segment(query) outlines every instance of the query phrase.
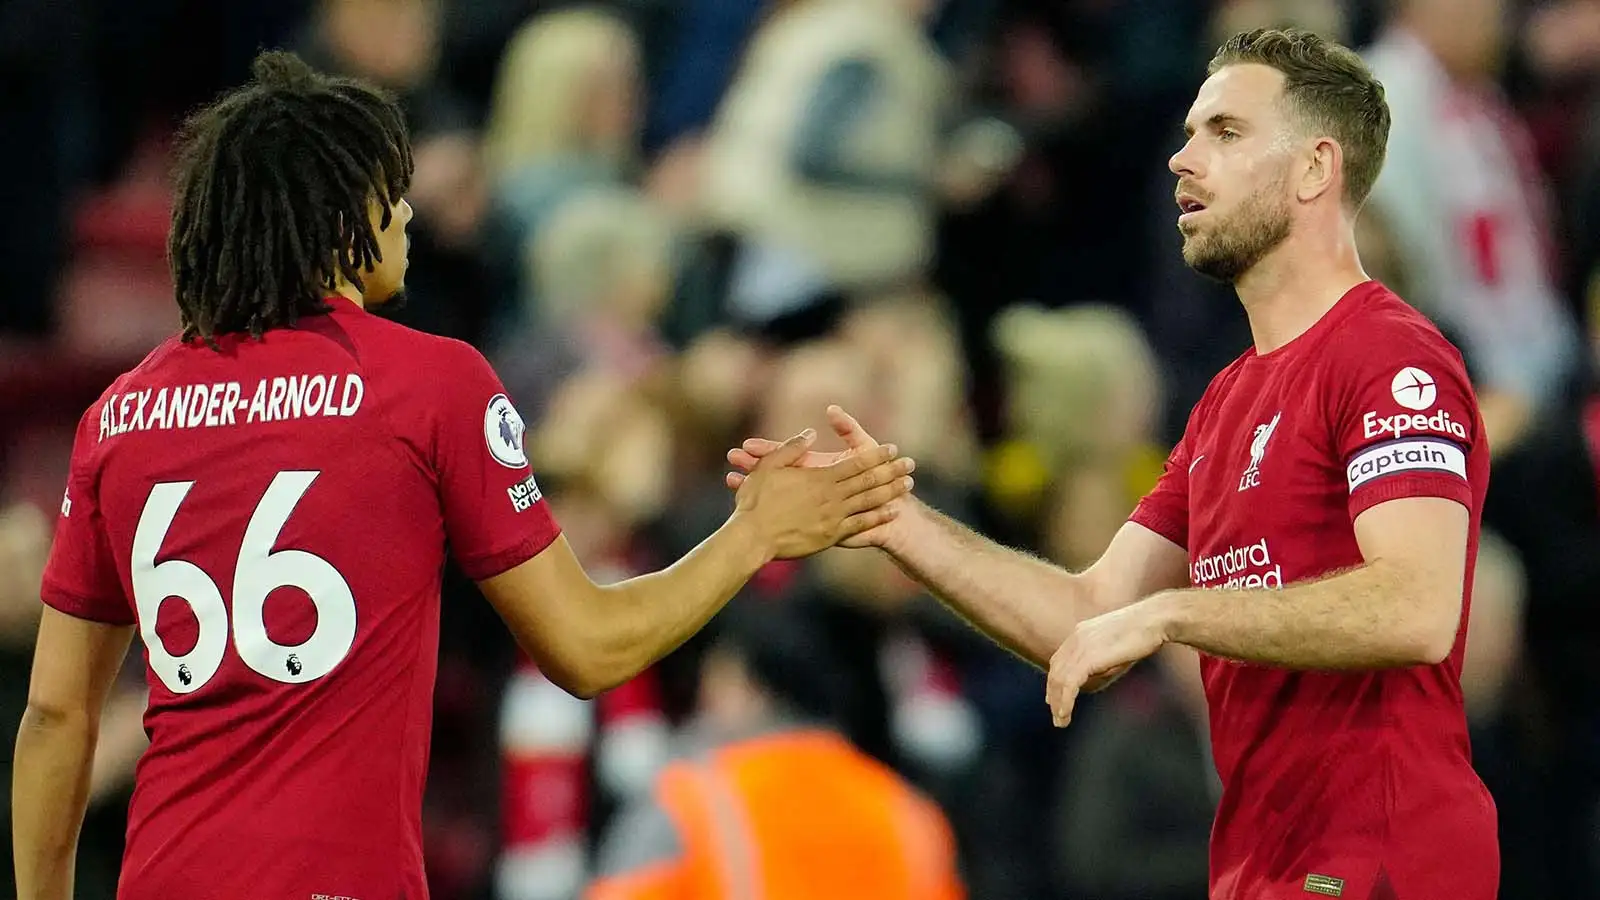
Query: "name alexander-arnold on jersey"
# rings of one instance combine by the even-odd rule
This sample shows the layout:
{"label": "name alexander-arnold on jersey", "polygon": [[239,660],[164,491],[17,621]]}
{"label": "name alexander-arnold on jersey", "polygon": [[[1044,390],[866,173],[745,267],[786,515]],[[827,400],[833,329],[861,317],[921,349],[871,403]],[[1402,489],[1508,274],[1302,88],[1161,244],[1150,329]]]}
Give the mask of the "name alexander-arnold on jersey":
{"label": "name alexander-arnold on jersey", "polygon": [[365,394],[364,383],[357,373],[277,376],[259,379],[248,393],[238,381],[144,389],[110,395],[100,409],[99,440],[134,431],[226,426],[317,417],[349,417],[359,409]]}

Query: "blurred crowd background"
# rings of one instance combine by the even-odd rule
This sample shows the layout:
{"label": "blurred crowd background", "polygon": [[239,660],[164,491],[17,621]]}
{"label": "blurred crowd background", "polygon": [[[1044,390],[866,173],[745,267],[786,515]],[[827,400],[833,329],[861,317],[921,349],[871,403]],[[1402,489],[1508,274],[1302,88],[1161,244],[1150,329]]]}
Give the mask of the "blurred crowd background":
{"label": "blurred crowd background", "polygon": [[[1228,33],[1265,24],[1306,26],[1360,48],[1387,86],[1395,120],[1388,165],[1360,229],[1367,267],[1430,316],[1464,349],[1491,431],[1494,466],[1464,683],[1477,763],[1500,805],[1505,899],[1600,897],[1600,412],[1594,377],[1600,284],[1600,0],[625,0],[580,4],[510,0],[6,0],[0,7],[0,732],[13,733],[24,703],[39,582],[77,417],[108,383],[176,327],[164,260],[170,134],[184,112],[243,79],[258,47],[292,47],[320,67],[381,82],[403,98],[417,147],[410,298],[397,319],[480,346],[529,422],[529,455],[567,536],[596,578],[616,579],[666,564],[710,533],[730,508],[722,452],[749,434],[789,436],[838,402],[917,459],[920,495],[987,534],[1072,568],[1089,564],[1147,488],[1208,379],[1250,342],[1237,299],[1183,267],[1167,162],[1210,53]],[[734,605],[792,623],[775,667],[717,664],[717,626],[638,679],[593,701],[576,701],[542,679],[460,573],[447,575],[433,758],[426,804],[427,861],[436,899],[560,900],[576,895],[631,805],[696,724],[803,705],[936,799],[954,830],[965,885],[975,898],[1203,898],[1208,827],[1217,794],[1194,658],[1170,650],[1093,699],[1064,732],[1050,727],[1041,676],[967,629],[875,551],[837,551],[764,570]],[[106,714],[81,862],[80,900],[112,897],[132,764],[142,749],[143,666],[135,654]]]}

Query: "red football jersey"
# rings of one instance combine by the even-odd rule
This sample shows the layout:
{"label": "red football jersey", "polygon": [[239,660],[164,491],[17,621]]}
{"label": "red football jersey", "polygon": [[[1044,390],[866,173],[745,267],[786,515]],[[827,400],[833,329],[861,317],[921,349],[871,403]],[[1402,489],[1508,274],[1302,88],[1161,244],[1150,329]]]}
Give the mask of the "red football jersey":
{"label": "red football jersey", "polygon": [[1210,875],[1212,900],[1302,900],[1309,897],[1494,899],[1499,885],[1495,805],[1473,768],[1459,677],[1489,459],[1479,411],[1460,355],[1423,316],[1375,281],[1355,287],[1305,334],[1271,354],[1248,352],[1219,374],[1197,404],[1157,486],[1131,517],[1188,550],[1193,585],[1210,588],[1276,588],[1362,563],[1352,524],[1360,512],[1391,499],[1423,496],[1453,499],[1470,510],[1465,593],[1455,647],[1441,664],[1372,671],[1296,671],[1201,656],[1215,760],[1224,788],[1213,831]]}
{"label": "red football jersey", "polygon": [[220,338],[221,351],[170,339],[112,385],[80,422],[58,531],[43,582],[43,601],[71,616],[140,627],[151,695],[145,725],[151,742],[137,769],[119,897],[128,900],[223,898],[230,900],[390,900],[426,898],[420,823],[435,683],[441,577],[448,550],[471,578],[482,580],[518,565],[548,547],[558,532],[523,453],[523,425],[486,360],[469,345],[404,328],[335,297],[332,311],[257,339]]}

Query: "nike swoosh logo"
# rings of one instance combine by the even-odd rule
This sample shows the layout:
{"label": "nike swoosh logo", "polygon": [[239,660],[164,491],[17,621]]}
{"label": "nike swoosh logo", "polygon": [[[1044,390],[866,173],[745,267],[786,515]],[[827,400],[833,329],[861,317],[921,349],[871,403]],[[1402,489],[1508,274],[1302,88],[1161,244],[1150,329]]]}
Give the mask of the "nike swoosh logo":
{"label": "nike swoosh logo", "polygon": [[1204,453],[1194,459],[1188,469],[1188,473],[1192,474],[1195,467],[1205,458]]}

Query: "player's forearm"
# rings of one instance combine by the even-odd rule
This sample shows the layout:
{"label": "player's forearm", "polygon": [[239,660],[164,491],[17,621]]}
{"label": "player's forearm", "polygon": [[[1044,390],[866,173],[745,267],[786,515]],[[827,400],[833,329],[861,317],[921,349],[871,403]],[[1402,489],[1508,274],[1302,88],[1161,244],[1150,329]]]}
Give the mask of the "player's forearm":
{"label": "player's forearm", "polygon": [[597,611],[593,650],[595,661],[583,693],[598,693],[622,683],[672,651],[702,628],[772,556],[745,522],[735,516],[671,567],[602,588],[602,601]]}
{"label": "player's forearm", "polygon": [[911,500],[899,523],[901,538],[885,549],[905,571],[986,635],[1042,669],[1087,608],[1086,584],[1082,578],[1025,553],[1003,547],[916,500]]}
{"label": "player's forearm", "polygon": [[89,789],[91,767],[97,734],[97,720],[87,714],[53,713],[30,707],[23,716],[16,744],[12,791],[13,844],[19,900],[71,900],[75,855]]}
{"label": "player's forearm", "polygon": [[1454,622],[1429,611],[1443,606],[1427,600],[1401,567],[1379,562],[1311,582],[1304,582],[1281,589],[1216,590],[1192,589],[1160,593],[1142,602],[1157,605],[1168,639],[1220,657],[1261,664],[1305,669],[1362,669],[1437,663],[1448,654],[1454,641]]}

